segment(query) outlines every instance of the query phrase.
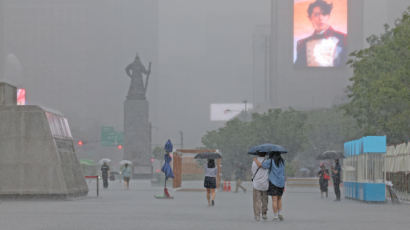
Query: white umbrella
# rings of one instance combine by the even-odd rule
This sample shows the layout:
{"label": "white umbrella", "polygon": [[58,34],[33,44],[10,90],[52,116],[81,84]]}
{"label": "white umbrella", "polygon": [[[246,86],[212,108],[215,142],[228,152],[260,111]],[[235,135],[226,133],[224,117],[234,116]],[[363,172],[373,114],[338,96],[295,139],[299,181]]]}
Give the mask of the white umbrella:
{"label": "white umbrella", "polygon": [[132,162],[128,160],[122,160],[118,163],[121,165],[126,165],[124,164],[132,165]]}
{"label": "white umbrella", "polygon": [[102,164],[105,162],[107,163],[111,162],[111,159],[107,158],[104,158],[98,161],[100,162],[97,163]]}

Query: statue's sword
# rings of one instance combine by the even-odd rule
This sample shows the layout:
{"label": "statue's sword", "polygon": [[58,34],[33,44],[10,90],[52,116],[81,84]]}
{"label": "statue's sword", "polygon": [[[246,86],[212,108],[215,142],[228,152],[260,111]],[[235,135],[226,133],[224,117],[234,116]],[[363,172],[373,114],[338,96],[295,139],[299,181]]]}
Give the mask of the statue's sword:
{"label": "statue's sword", "polygon": [[149,83],[149,78],[151,71],[151,62],[149,62],[148,71],[147,75],[144,90],[145,88],[145,93],[147,91],[148,81]]}

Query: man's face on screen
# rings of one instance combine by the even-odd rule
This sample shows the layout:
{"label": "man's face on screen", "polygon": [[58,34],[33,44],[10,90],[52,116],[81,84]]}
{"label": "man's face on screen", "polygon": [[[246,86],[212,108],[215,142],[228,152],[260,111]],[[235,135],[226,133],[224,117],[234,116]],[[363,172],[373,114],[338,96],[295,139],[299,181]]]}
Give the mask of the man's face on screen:
{"label": "man's face on screen", "polygon": [[311,13],[310,19],[314,28],[316,32],[320,32],[326,30],[329,26],[328,22],[330,15],[324,15],[322,9],[319,7],[315,7],[314,9],[313,7],[312,15]]}

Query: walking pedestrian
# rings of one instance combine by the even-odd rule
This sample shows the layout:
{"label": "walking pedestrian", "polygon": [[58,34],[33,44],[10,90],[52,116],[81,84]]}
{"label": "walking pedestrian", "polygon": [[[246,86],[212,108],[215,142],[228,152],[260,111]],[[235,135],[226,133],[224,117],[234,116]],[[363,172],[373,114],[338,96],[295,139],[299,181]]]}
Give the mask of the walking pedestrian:
{"label": "walking pedestrian", "polygon": [[335,201],[339,201],[341,200],[340,195],[340,186],[339,188],[341,181],[341,167],[339,161],[339,159],[336,159],[335,162],[335,166],[331,168],[332,170],[332,176],[334,188],[334,190],[336,197]]}
{"label": "walking pedestrian", "polygon": [[[268,178],[268,170],[258,166],[256,162],[252,162],[252,168],[251,168],[253,176],[252,178],[253,190],[253,203],[254,217],[256,221],[260,221],[260,217],[262,213],[262,219],[265,220],[267,219],[268,202],[268,198],[267,191],[269,187]],[[265,161],[265,157],[266,153],[259,153],[257,159],[258,161],[263,163]]]}
{"label": "walking pedestrian", "polygon": [[206,189],[206,197],[208,202],[208,206],[214,206],[215,204],[215,195],[216,184],[217,168],[215,165],[215,160],[213,159],[208,159],[208,161],[206,165],[205,166],[205,171],[204,186]]}
{"label": "walking pedestrian", "polygon": [[320,171],[318,172],[320,189],[321,193],[321,198],[323,199],[324,197],[328,198],[328,181],[330,180],[330,176],[328,168],[327,170],[324,163],[321,163],[320,166]]}
{"label": "walking pedestrian", "polygon": [[108,188],[108,176],[110,169],[107,163],[108,162],[104,162],[102,166],[101,165],[101,170],[103,182],[103,188]]}
{"label": "walking pedestrian", "polygon": [[242,164],[240,163],[238,163],[235,172],[236,181],[236,185],[234,193],[237,193],[240,187],[242,189],[244,193],[247,191],[245,187],[243,186],[242,185],[242,180],[246,179],[245,178],[245,170],[246,170]]}
{"label": "walking pedestrian", "polygon": [[284,191],[285,183],[285,163],[282,157],[280,152],[270,152],[268,161],[267,159],[262,163],[256,158],[254,158],[254,162],[260,167],[265,169],[269,169],[269,186],[267,194],[272,197],[272,207],[274,216],[273,221],[277,222],[278,221],[283,221],[284,219],[283,215],[279,212],[282,210],[282,196]]}
{"label": "walking pedestrian", "polygon": [[128,190],[129,188],[129,183],[131,175],[131,169],[128,164],[127,162],[121,172],[122,174],[126,189]]}

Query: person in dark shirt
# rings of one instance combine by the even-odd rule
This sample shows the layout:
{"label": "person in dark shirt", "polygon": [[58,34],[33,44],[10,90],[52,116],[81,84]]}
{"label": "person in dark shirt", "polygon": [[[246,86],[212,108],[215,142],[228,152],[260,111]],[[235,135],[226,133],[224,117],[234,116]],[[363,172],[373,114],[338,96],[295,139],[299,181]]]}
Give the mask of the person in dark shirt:
{"label": "person in dark shirt", "polygon": [[335,165],[336,166],[332,167],[332,176],[334,187],[335,194],[336,196],[336,200],[334,201],[340,201],[340,188],[339,186],[341,182],[341,167],[337,158],[335,161]]}
{"label": "person in dark shirt", "polygon": [[328,168],[327,170],[323,162],[322,164],[321,162],[320,166],[320,170],[318,173],[319,178],[319,182],[321,194],[321,198],[325,198],[324,197],[328,198],[328,182],[330,178],[330,174]]}
{"label": "person in dark shirt", "polygon": [[108,188],[108,174],[110,169],[107,163],[108,162],[104,162],[102,166],[101,167],[102,176],[103,182],[103,186],[104,188]]}

